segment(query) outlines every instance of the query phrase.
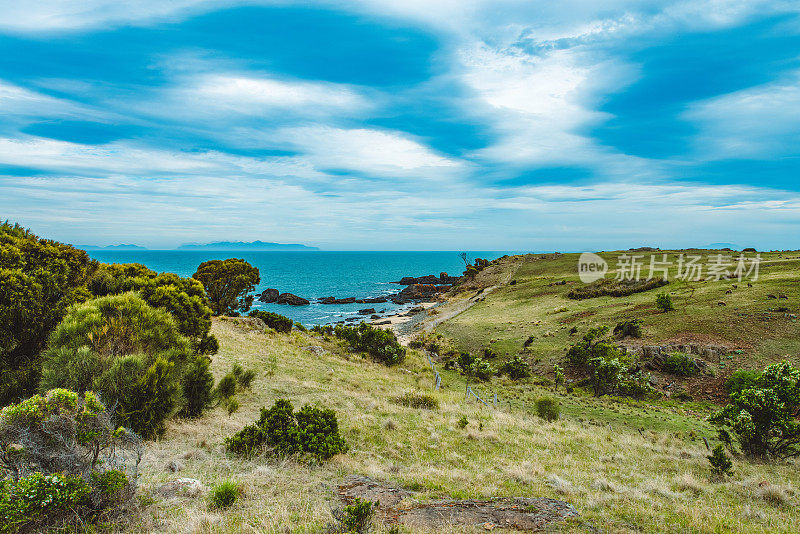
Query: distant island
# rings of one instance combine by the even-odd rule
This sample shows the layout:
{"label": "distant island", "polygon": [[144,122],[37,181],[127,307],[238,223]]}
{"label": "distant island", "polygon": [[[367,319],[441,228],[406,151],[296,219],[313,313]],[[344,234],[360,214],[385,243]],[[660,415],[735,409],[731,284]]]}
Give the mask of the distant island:
{"label": "distant island", "polygon": [[184,244],[178,247],[177,250],[225,250],[248,251],[308,251],[319,250],[318,247],[312,247],[301,244],[283,244],[279,243],[258,241],[248,242],[238,242],[221,241],[204,244]]}
{"label": "distant island", "polygon": [[77,245],[76,247],[83,250],[109,250],[107,251],[116,250],[130,250],[132,251],[149,250],[144,247],[138,245],[128,244],[118,244],[116,245],[101,246],[91,245]]}

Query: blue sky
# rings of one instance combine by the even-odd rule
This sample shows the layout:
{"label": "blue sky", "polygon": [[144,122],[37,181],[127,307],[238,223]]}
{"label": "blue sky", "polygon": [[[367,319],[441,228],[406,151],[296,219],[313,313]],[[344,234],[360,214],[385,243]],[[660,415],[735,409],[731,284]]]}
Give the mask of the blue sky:
{"label": "blue sky", "polygon": [[676,247],[726,242],[763,248],[800,248],[800,2],[776,0],[609,1],[357,0],[322,1],[142,0],[131,4],[101,0],[45,0],[26,4],[0,0],[0,217],[18,221],[42,235],[69,242],[93,244],[134,243],[156,248],[218,240],[300,242],[331,249],[599,250],[644,245]]}

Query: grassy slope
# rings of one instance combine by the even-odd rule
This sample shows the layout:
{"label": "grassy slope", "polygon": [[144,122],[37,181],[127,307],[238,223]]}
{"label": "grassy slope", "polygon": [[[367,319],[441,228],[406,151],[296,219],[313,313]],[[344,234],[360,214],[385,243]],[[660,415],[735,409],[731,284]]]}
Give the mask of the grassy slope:
{"label": "grassy slope", "polygon": [[[737,368],[762,368],[767,364],[787,357],[797,363],[800,359],[800,322],[789,314],[768,311],[779,306],[787,306],[793,314],[800,313],[800,253],[763,253],[760,277],[752,286],[734,281],[708,281],[686,284],[675,282],[661,288],[624,297],[602,297],[578,301],[565,297],[570,289],[579,285],[577,274],[577,254],[519,256],[505,264],[505,277],[517,279],[516,285],[503,285],[465,312],[439,326],[436,330],[452,340],[457,348],[474,352],[491,345],[501,353],[516,354],[522,350],[524,341],[532,334],[535,342],[529,347],[533,361],[540,360],[539,371],[544,373],[552,370],[552,364],[563,359],[564,349],[575,342],[576,338],[591,327],[601,325],[614,326],[619,320],[637,318],[644,320],[645,334],[642,343],[654,345],[679,340],[725,345],[741,349],[742,354],[731,354],[710,363],[720,379],[708,382],[700,379],[686,382],[689,390],[701,396],[707,387],[718,388],[722,378]],[[660,292],[671,292],[677,310],[662,314],[655,308],[655,295]],[[613,268],[617,253],[602,254]],[[767,299],[768,294],[785,294],[789,300]],[[578,328],[578,334],[572,337],[568,332],[573,326]],[[559,281],[567,281],[568,285],[549,285]]]}
{"label": "grassy slope", "polygon": [[[421,498],[515,496],[545,496],[566,499],[577,507],[586,522],[606,532],[800,532],[796,490],[800,478],[794,463],[768,466],[736,462],[736,476],[724,482],[710,482],[703,442],[690,434],[712,436],[699,414],[683,405],[651,407],[641,404],[576,396],[560,397],[565,413],[560,421],[548,424],[530,414],[532,399],[546,392],[530,383],[514,384],[496,378],[491,387],[499,393],[500,406],[496,411],[464,400],[462,377],[443,370],[443,390],[435,394],[442,407],[431,412],[406,408],[391,402],[394,397],[411,390],[432,391],[431,372],[422,355],[412,350],[403,365],[390,369],[350,354],[336,344],[301,334],[264,334],[215,320],[213,331],[222,346],[212,365],[218,379],[237,361],[260,372],[251,391],[241,395],[241,411],[230,417],[218,407],[194,422],[172,422],[163,440],[150,444],[140,469],[144,492],[178,476],[197,478],[210,487],[230,478],[241,482],[245,494],[233,508],[223,512],[210,509],[205,498],[158,500],[141,511],[130,532],[312,532],[321,530],[329,520],[336,482],[349,473],[360,473],[419,489]],[[256,418],[260,407],[282,397],[290,398],[297,407],[308,402],[333,406],[352,451],[316,468],[262,457],[248,461],[225,455],[221,440]],[[173,458],[181,458],[186,468],[178,474],[165,472],[164,465]],[[318,358],[302,348],[309,345],[323,345],[328,352]],[[580,523],[570,523],[560,530],[582,532],[587,528]],[[470,425],[462,431],[455,423],[465,415]],[[768,489],[758,487],[763,479],[772,483]]]}

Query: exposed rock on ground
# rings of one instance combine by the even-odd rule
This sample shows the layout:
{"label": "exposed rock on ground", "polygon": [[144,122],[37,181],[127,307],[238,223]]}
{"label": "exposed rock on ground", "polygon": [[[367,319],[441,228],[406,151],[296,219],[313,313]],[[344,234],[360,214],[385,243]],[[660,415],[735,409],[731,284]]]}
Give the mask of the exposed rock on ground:
{"label": "exposed rock on ground", "polygon": [[378,504],[378,514],[385,524],[399,524],[411,527],[434,529],[452,525],[477,526],[490,530],[497,528],[530,531],[540,531],[546,529],[554,523],[579,515],[573,506],[563,501],[545,498],[510,498],[483,500],[445,500],[420,503],[414,501],[413,493],[403,489],[386,485],[367,477],[350,474],[339,486],[339,498],[347,504],[351,504],[356,498],[373,501]]}
{"label": "exposed rock on ground", "polygon": [[423,284],[427,285],[454,284],[458,282],[461,278],[460,276],[449,276],[447,272],[442,272],[438,277],[432,274],[420,277],[404,277],[395,283],[402,285],[406,285]]}
{"label": "exposed rock on ground", "polygon": [[410,302],[427,301],[435,300],[438,295],[450,289],[451,286],[446,285],[414,284],[409,285],[392,298],[393,303],[401,304]]}

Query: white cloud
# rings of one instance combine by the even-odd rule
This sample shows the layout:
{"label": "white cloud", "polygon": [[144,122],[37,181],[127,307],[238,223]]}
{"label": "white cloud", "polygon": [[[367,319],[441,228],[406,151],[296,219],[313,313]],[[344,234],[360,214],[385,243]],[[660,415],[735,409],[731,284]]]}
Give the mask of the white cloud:
{"label": "white cloud", "polygon": [[746,158],[770,158],[800,154],[800,147],[797,142],[800,137],[800,71],[796,71],[779,81],[734,92],[694,104],[682,117],[695,122],[700,130],[695,140],[699,158],[707,159]]}
{"label": "white cloud", "polygon": [[452,174],[463,167],[462,162],[437,154],[426,146],[403,133],[368,129],[344,129],[325,126],[283,128],[274,133],[273,141],[289,148],[303,151],[311,162],[320,169],[341,170],[349,170],[375,176],[416,177],[423,180]]}

